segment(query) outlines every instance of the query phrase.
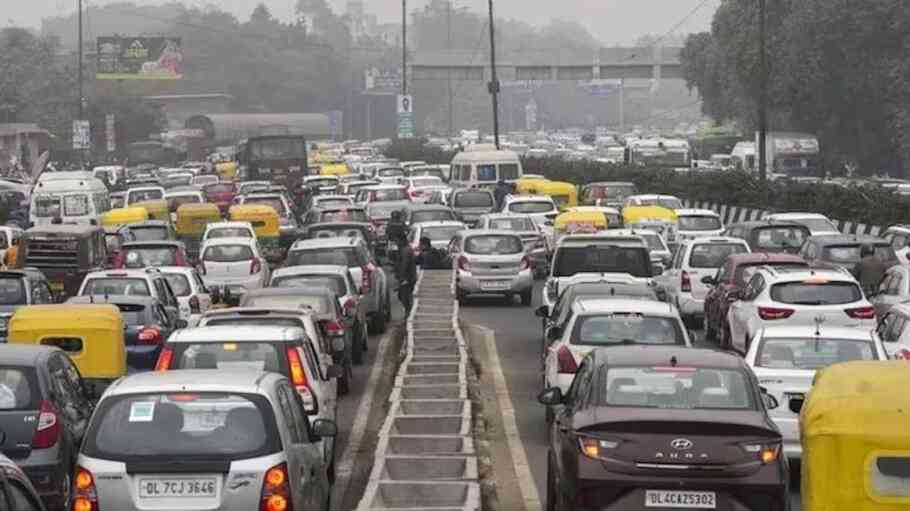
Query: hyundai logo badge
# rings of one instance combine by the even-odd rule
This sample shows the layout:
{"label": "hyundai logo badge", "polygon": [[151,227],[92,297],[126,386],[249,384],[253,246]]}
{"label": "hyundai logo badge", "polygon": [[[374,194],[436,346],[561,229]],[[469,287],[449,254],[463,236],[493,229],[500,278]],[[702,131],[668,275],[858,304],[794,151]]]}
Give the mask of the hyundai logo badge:
{"label": "hyundai logo badge", "polygon": [[670,444],[671,447],[677,450],[688,450],[693,447],[693,443],[691,440],[684,438],[678,438],[671,441]]}

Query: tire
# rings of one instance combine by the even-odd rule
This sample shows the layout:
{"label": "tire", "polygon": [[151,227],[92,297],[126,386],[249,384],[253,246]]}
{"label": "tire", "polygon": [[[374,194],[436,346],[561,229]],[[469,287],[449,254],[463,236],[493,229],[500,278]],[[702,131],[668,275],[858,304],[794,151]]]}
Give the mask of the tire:
{"label": "tire", "polygon": [[520,294],[521,304],[524,306],[531,306],[533,288],[532,288]]}
{"label": "tire", "polygon": [[552,456],[548,455],[547,468],[546,511],[557,511],[557,492],[558,490],[555,479],[555,468],[552,460]]}
{"label": "tire", "polygon": [[385,302],[384,315],[385,323],[383,329],[383,333],[387,327],[387,325],[392,319],[392,309],[390,296],[387,290],[385,298]]}
{"label": "tire", "polygon": [[365,325],[362,335],[362,340],[363,352],[367,352],[369,348],[368,345],[369,337],[367,328]]}
{"label": "tire", "polygon": [[548,426],[553,423],[553,422],[555,418],[555,413],[552,407],[550,406],[546,406],[545,409],[545,417],[546,423]]}
{"label": "tire", "polygon": [[723,350],[727,351],[731,350],[732,346],[731,335],[728,324],[725,321],[721,326],[721,330],[719,342],[719,347]]}

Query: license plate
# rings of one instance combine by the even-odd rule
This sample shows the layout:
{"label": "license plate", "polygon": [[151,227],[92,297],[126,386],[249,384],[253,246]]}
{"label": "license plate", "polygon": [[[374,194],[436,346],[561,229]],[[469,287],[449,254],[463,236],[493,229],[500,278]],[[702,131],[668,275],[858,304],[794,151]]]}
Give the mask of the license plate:
{"label": "license plate", "polygon": [[139,494],[140,498],[194,498],[217,497],[217,481],[215,477],[209,478],[187,478],[183,479],[157,478],[139,479]]}
{"label": "license plate", "polygon": [[684,491],[646,490],[645,499],[645,506],[657,508],[694,509],[716,509],[716,492]]}
{"label": "license plate", "polygon": [[510,285],[510,281],[484,281],[480,283],[483,290],[501,290],[508,289]]}

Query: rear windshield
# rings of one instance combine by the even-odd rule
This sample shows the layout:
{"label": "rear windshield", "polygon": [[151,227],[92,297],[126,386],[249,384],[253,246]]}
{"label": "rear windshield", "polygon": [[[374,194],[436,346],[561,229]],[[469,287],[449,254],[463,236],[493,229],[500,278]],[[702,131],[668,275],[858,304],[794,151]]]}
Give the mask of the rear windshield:
{"label": "rear windshield", "polygon": [[250,370],[283,373],[284,357],[280,355],[283,347],[270,342],[202,342],[200,343],[174,343],[176,364],[172,369],[193,369]]}
{"label": "rear windshield", "polygon": [[594,188],[602,191],[598,194],[595,190],[594,196],[596,197],[620,200],[633,194],[636,193],[636,187],[629,185],[611,185],[607,186]]}
{"label": "rear windshield", "polygon": [[346,284],[343,277],[339,275],[293,275],[295,276],[281,277],[274,278],[270,287],[287,288],[314,286],[323,287],[327,287],[340,297],[347,294]]}
{"label": "rear windshield", "polygon": [[128,201],[130,204],[138,202],[153,200],[159,200],[163,198],[163,191],[156,189],[149,189],[147,190],[137,190],[128,192]]}
{"label": "rear windshield", "polygon": [[416,169],[411,169],[408,173],[412,176],[430,176],[439,178],[440,182],[434,184],[441,184],[441,179],[442,180],[445,179],[445,174],[441,169],[429,168],[418,168]]}
{"label": "rear windshield", "polygon": [[693,268],[719,268],[729,255],[748,252],[747,247],[742,243],[705,243],[694,245],[689,257],[689,266]]}
{"label": "rear windshield", "polygon": [[318,314],[322,314],[330,312],[327,300],[320,296],[311,295],[279,296],[252,296],[246,295],[242,300],[241,307],[274,308],[286,309],[307,308]]}
{"label": "rear windshield", "polygon": [[760,266],[764,266],[769,264],[775,267],[791,268],[800,267],[808,267],[807,263],[792,262],[786,263],[774,263],[759,262],[755,263],[740,264],[736,268],[733,281],[736,285],[741,287],[747,284],[745,280],[746,270]]}
{"label": "rear windshield", "polygon": [[233,184],[225,184],[220,183],[216,184],[210,184],[203,187],[205,194],[216,194],[233,193],[235,192],[235,188]]}
{"label": "rear windshield", "polygon": [[655,233],[647,232],[649,233],[638,233],[646,243],[650,251],[664,251],[669,250],[659,234]]}
{"label": "rear windshield", "polygon": [[836,363],[846,362],[856,360],[872,360],[876,359],[873,342],[853,339],[793,338],[770,338],[763,341],[759,348],[756,365],[760,367],[786,369],[800,369],[817,370]]}
{"label": "rear windshield", "polygon": [[286,260],[286,266],[319,265],[335,265],[352,267],[361,265],[366,263],[360,252],[353,247],[342,247],[332,248],[328,247],[319,249],[297,250],[290,251]]}
{"label": "rear windshield", "polygon": [[491,219],[489,222],[489,229],[521,232],[537,231],[536,226],[530,218],[526,217],[516,217],[512,218],[501,218]]}
{"label": "rear windshield", "polygon": [[135,227],[128,229],[133,236],[133,241],[161,241],[168,240],[169,231],[168,231],[167,227],[161,226],[157,226],[153,227]]}
{"label": "rear windshield", "polygon": [[466,228],[463,226],[457,225],[455,226],[444,226],[424,227],[420,232],[421,237],[426,237],[433,241],[449,241],[459,232]]}
{"label": "rear windshield", "polygon": [[789,282],[772,285],[770,292],[771,299],[776,302],[799,305],[836,305],[852,303],[861,299],[863,295],[859,286],[851,282],[829,282],[823,283]]}
{"label": "rear windshield", "polygon": [[462,192],[455,194],[452,206],[454,207],[494,207],[494,198],[491,193],[483,192]]}
{"label": "rear windshield", "polygon": [[647,316],[637,313],[616,313],[612,314],[583,316],[577,320],[571,340],[571,344],[599,346],[603,346],[627,344],[652,344],[685,345],[685,337],[678,321],[672,318],[663,317]]}
{"label": "rear windshield", "polygon": [[674,197],[661,197],[657,198],[640,199],[635,202],[642,206],[655,206],[670,209],[682,209],[683,205],[679,199]]}
{"label": "rear windshield", "polygon": [[561,247],[557,252],[554,263],[554,277],[562,277],[571,276],[577,273],[627,273],[637,277],[651,277],[650,257],[646,249],[637,247],[625,247],[609,245],[593,245],[590,246]]}
{"label": "rear windshield", "polygon": [[817,218],[806,218],[802,219],[794,220],[798,223],[804,225],[812,231],[815,232],[839,232],[836,226],[827,219]]}
{"label": "rear windshield", "polygon": [[508,206],[508,210],[513,213],[521,213],[525,214],[540,213],[546,213],[553,212],[555,208],[554,203],[547,201],[522,201],[513,203]]}
{"label": "rear windshield", "polygon": [[374,190],[370,192],[370,201],[374,202],[389,201],[394,201],[409,200],[405,188],[396,188],[394,189],[384,189]]}
{"label": "rear windshield", "polygon": [[27,303],[27,297],[23,279],[19,278],[0,278],[0,305],[18,305]]}
{"label": "rear windshield", "polygon": [[753,245],[760,249],[770,250],[791,249],[799,249],[809,234],[808,229],[804,227],[780,226],[782,227],[764,227],[756,229],[752,236],[754,240]]}
{"label": "rear windshield", "polygon": [[205,252],[202,260],[214,262],[226,262],[224,263],[245,261],[253,259],[254,255],[250,247],[245,245],[217,245],[206,248]]}
{"label": "rear windshield", "polygon": [[252,238],[253,234],[249,228],[237,227],[226,227],[222,228],[218,228],[209,230],[206,236],[206,239],[222,238]]}
{"label": "rear windshield", "polygon": [[175,247],[129,247],[124,250],[125,267],[131,269],[139,269],[152,266],[173,266],[177,265],[177,252]]}
{"label": "rear windshield", "polygon": [[307,232],[310,239],[319,239],[341,237],[348,237],[365,239],[364,230],[359,228],[343,227],[324,227],[326,228],[310,229]]}
{"label": "rear windshield", "polygon": [[500,255],[517,254],[523,252],[524,248],[521,239],[516,236],[488,235],[470,236],[465,243],[465,252],[472,254],[485,255]]}
{"label": "rear windshield", "polygon": [[164,276],[170,285],[175,295],[179,297],[184,297],[192,295],[192,289],[189,280],[186,275],[178,273],[165,273]]}
{"label": "rear windshield", "polygon": [[201,393],[188,392],[169,394],[155,393],[112,396],[103,400],[93,416],[83,449],[87,456],[109,460],[137,460],[162,459],[166,461],[196,457],[211,459],[242,459],[258,457],[277,452],[280,448],[279,436],[272,409],[265,396],[209,392]]}
{"label": "rear windshield", "polygon": [[664,367],[614,367],[607,370],[606,377],[606,393],[601,394],[605,405],[649,408],[678,409],[721,409],[752,410],[756,408],[748,377],[741,370],[685,367],[678,366],[672,367],[668,365]]}
{"label": "rear windshield", "polygon": [[399,168],[385,168],[379,170],[375,175],[382,177],[389,177],[404,176],[404,171]]}
{"label": "rear windshield", "polygon": [[426,210],[424,211],[415,211],[411,213],[410,223],[414,224],[415,223],[437,221],[447,221],[456,220],[454,213],[449,210]]}
{"label": "rear windshield", "polygon": [[0,411],[17,410],[29,410],[37,408],[37,400],[40,396],[37,390],[34,373],[34,369],[30,368],[10,366],[0,366]]}
{"label": "rear windshield", "polygon": [[331,207],[347,205],[351,205],[352,201],[346,198],[331,198],[329,199],[320,199],[316,201],[316,207]]}
{"label": "rear windshield", "polygon": [[323,178],[321,179],[313,179],[306,181],[306,186],[322,187],[335,186],[339,183],[337,178]]}
{"label": "rear windshield", "polygon": [[719,230],[723,227],[719,218],[711,216],[687,216],[678,216],[678,229],[682,231],[708,231]]}
{"label": "rear windshield", "polygon": [[[829,261],[839,263],[856,263],[861,260],[860,253],[861,245],[834,245],[825,247],[823,259]],[[876,257],[883,261],[890,261],[896,258],[893,248],[889,245],[875,245],[875,253]]]}
{"label": "rear windshield", "polygon": [[335,210],[322,212],[319,218],[319,222],[358,222],[365,223],[369,221],[369,219],[365,211],[361,209],[342,209],[340,210]]}
{"label": "rear windshield", "polygon": [[151,295],[147,282],[143,279],[133,278],[104,277],[100,278],[93,278],[86,283],[81,295],[85,296],[92,295],[116,295],[147,296]]}
{"label": "rear windshield", "polygon": [[215,318],[206,320],[205,326],[241,325],[250,326],[272,326],[294,328],[292,327],[300,328],[304,327],[302,320],[291,318],[277,318],[270,316],[233,316],[235,317]]}

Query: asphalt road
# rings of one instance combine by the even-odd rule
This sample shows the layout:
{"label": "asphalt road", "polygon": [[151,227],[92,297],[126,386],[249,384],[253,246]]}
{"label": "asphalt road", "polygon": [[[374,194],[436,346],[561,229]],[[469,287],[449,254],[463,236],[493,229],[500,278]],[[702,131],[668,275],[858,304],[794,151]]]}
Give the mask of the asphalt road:
{"label": "asphalt road", "polygon": [[[543,285],[537,284],[531,307],[523,307],[517,301],[511,302],[499,297],[472,298],[461,304],[461,318],[463,323],[479,325],[493,330],[503,372],[515,412],[515,417],[522,443],[541,502],[545,504],[547,454],[547,440],[544,408],[536,402],[536,397],[542,386],[541,337],[541,320],[534,315],[534,310],[540,303],[540,292]],[[798,487],[792,491],[791,505],[793,510],[800,510]],[[696,344],[704,344],[701,331]]]}

